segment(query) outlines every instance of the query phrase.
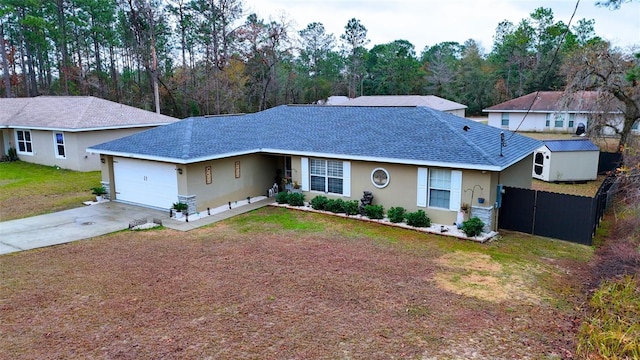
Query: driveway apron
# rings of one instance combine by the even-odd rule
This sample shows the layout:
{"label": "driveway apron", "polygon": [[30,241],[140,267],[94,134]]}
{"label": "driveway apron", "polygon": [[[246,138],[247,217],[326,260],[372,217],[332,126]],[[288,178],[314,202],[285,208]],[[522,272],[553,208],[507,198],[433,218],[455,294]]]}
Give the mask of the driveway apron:
{"label": "driveway apron", "polygon": [[169,214],[162,211],[116,202],[105,202],[99,204],[16,220],[0,222],[0,254],[4,254],[55,245],[94,237],[129,228],[129,222],[135,219],[148,218],[166,218]]}

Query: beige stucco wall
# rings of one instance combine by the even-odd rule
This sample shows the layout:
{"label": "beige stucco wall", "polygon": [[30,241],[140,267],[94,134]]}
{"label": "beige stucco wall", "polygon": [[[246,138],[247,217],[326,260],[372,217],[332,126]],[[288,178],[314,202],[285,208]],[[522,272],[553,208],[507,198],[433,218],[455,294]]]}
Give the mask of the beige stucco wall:
{"label": "beige stucco wall", "polygon": [[[205,211],[207,207],[212,208],[224,205],[229,202],[266,194],[267,189],[273,185],[276,169],[283,169],[283,156],[262,154],[255,154],[184,165],[176,164],[177,168],[183,169],[183,174],[178,176],[178,194],[182,196],[196,196],[197,211]],[[359,161],[351,161],[351,197],[341,197],[345,200],[360,200],[364,191],[371,191],[374,196],[374,204],[382,205],[386,210],[394,206],[401,206],[411,212],[423,209],[435,224],[452,224],[456,221],[457,211],[452,210],[417,206],[417,166]],[[472,170],[464,170],[462,175],[461,198],[460,205],[467,203],[472,206],[492,207],[496,200],[496,188],[498,184],[526,188],[531,188],[531,176],[532,156],[528,156],[502,173]],[[104,155],[105,163],[101,165],[103,183],[108,184],[112,193],[114,183],[112,157]],[[389,174],[389,184],[384,188],[376,188],[371,181],[371,174],[375,168],[384,168]],[[301,157],[292,155],[292,180],[302,184]],[[320,194],[335,199],[340,196],[306,190],[305,197],[307,202]],[[206,184],[205,168],[211,165],[212,175],[212,184]],[[235,162],[240,161],[240,178],[235,177]],[[484,204],[477,203],[480,197],[486,198]],[[498,219],[493,219],[494,229]]]}
{"label": "beige stucco wall", "polygon": [[533,153],[513,165],[504,171],[500,175],[499,182],[505,186],[516,187],[526,189],[530,189],[532,184],[531,170],[533,166]]}
{"label": "beige stucco wall", "polygon": [[[411,213],[420,209],[424,210],[434,223],[445,224],[452,224],[456,221],[457,211],[453,211],[439,208],[417,207],[417,167],[413,165],[392,164],[358,161],[351,161],[351,197],[341,197],[345,200],[360,200],[364,191],[371,191],[374,196],[374,204],[384,205],[385,211],[391,207],[401,206]],[[473,205],[478,205],[477,198],[481,196],[495,199],[495,186],[491,186],[492,182],[492,174],[488,172],[465,170],[462,177],[462,184],[461,203],[471,203],[471,191],[475,185],[479,185],[474,192]],[[389,172],[389,184],[384,188],[376,188],[371,181],[371,174],[373,170],[381,167]],[[301,157],[292,157],[293,180],[301,183]],[[340,197],[313,191],[304,192],[307,202],[320,194],[332,198]],[[527,174],[530,175],[530,169],[527,169]]]}
{"label": "beige stucco wall", "polygon": [[[197,211],[204,211],[207,207],[213,208],[235,201],[266,194],[268,188],[273,185],[274,178],[277,165],[277,158],[272,156],[260,154],[256,154],[209,161],[186,165],[176,165],[184,169],[183,174],[178,177],[178,195],[190,196],[196,195]],[[205,168],[211,165],[212,175],[212,184],[206,184]],[[240,178],[235,177],[235,162],[240,161]]]}
{"label": "beige stucco wall", "polygon": [[[50,166],[58,166],[65,169],[69,169],[79,171],[95,171],[101,169],[99,155],[86,152],[86,148],[95,145],[130,135],[142,131],[150,129],[150,127],[142,128],[101,130],[82,132],[63,132],[64,136],[66,158],[59,158],[55,156],[54,132],[55,133],[60,131],[42,130],[33,130],[25,129],[31,132],[33,155],[20,153],[17,155],[22,161],[40,164]],[[11,146],[16,147],[16,140],[15,129],[9,129],[2,134],[7,137],[4,143],[8,142]]]}

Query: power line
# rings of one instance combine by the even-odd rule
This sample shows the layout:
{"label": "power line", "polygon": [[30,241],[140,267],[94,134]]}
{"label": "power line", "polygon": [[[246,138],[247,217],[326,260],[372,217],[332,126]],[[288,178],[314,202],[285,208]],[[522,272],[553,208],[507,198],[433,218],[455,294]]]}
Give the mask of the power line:
{"label": "power line", "polygon": [[[570,25],[577,11],[580,1],[581,0],[577,0],[575,7],[564,32],[556,48],[550,64],[549,65],[542,79],[541,83],[544,84],[557,58],[560,49],[563,43],[570,28]],[[540,91],[537,90],[530,105],[524,115],[522,119],[516,128],[512,133],[508,140],[512,138],[519,129],[530,112],[537,98]]]}

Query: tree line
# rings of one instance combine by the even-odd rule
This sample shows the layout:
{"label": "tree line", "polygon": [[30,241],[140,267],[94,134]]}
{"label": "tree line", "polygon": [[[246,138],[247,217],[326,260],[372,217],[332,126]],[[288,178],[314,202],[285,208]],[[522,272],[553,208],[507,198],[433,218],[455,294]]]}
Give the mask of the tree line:
{"label": "tree line", "polygon": [[3,77],[0,87],[0,97],[50,95],[91,95],[154,111],[155,93],[163,113],[181,118],[194,115],[254,112],[287,103],[313,103],[331,96],[431,94],[465,104],[470,115],[481,114],[482,108],[538,90],[562,90],[568,85],[577,85],[570,75],[572,63],[584,53],[596,49],[624,57],[628,55],[609,47],[608,43],[594,33],[594,20],[582,19],[571,25],[555,19],[552,9],[538,8],[517,24],[506,20],[497,24],[493,46],[487,54],[473,38],[463,43],[444,42],[425,47],[419,54],[409,41],[402,39],[369,47],[366,27],[356,18],[350,19],[339,36],[327,33],[322,23],[314,22],[299,30],[293,29],[289,18],[263,19],[257,14],[245,14],[242,0],[0,0],[0,31]]}

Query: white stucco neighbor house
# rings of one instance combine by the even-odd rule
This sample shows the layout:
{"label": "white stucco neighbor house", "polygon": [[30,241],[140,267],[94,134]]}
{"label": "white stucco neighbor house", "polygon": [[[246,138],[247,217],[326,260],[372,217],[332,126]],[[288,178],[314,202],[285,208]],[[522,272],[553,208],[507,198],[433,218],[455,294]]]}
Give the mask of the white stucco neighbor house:
{"label": "white stucco neighbor house", "polygon": [[597,179],[599,156],[599,148],[587,138],[578,138],[580,139],[558,140],[544,140],[543,145],[534,152],[534,161],[532,173],[533,178],[549,182],[589,181]]}
{"label": "white stucco neighbor house", "polygon": [[[598,95],[596,91],[584,91],[576,93],[570,101],[565,100],[563,91],[538,91],[487,108],[482,111],[488,114],[488,125],[495,127],[513,131],[536,132],[575,133],[580,123],[586,127],[584,128],[589,129],[589,115],[594,113],[592,109]],[[612,118],[609,122],[622,129],[623,115],[619,112],[611,114]],[[614,130],[603,126],[602,131],[603,135],[614,135]],[[633,126],[633,131],[638,133],[638,122]]]}
{"label": "white stucco neighbor house", "polygon": [[40,96],[29,98],[0,98],[0,156],[7,154],[10,148],[16,149],[18,157],[22,161],[80,171],[95,171],[101,168],[100,157],[94,153],[87,153],[86,148],[96,144],[126,136],[161,125],[172,123],[180,120],[175,118],[90,96]]}
{"label": "white stucco neighbor house", "polygon": [[397,107],[406,107],[415,106],[420,107],[422,106],[452,114],[461,117],[465,117],[467,106],[462,104],[433,95],[375,95],[373,96],[362,96],[347,100],[337,97],[330,102],[329,105],[344,106],[364,106]]}
{"label": "white stucco neighbor house", "polygon": [[501,130],[463,118],[425,107],[385,107],[284,105],[255,113],[242,115],[194,117],[91,147],[86,151],[100,154],[102,165],[102,181],[112,200],[169,210],[174,202],[180,201],[188,204],[190,213],[205,211],[234,201],[267,194],[278,175],[298,184],[307,201],[319,195],[348,200],[359,200],[365,190],[373,193],[375,203],[385,207],[401,206],[409,211],[424,210],[435,223],[452,224],[463,206],[470,207],[472,215],[481,217],[491,230],[496,230],[498,185],[531,188],[533,151],[542,145],[540,141],[514,133],[506,147],[501,144]]}

